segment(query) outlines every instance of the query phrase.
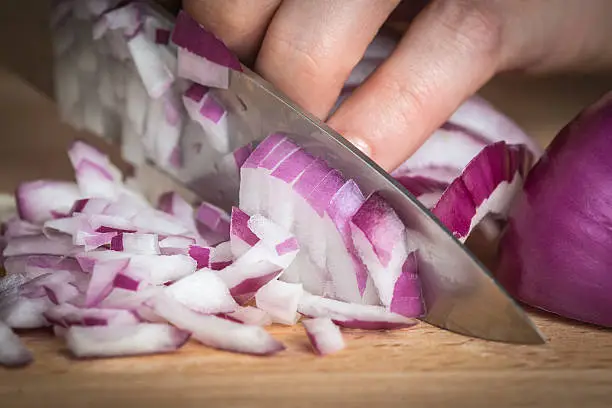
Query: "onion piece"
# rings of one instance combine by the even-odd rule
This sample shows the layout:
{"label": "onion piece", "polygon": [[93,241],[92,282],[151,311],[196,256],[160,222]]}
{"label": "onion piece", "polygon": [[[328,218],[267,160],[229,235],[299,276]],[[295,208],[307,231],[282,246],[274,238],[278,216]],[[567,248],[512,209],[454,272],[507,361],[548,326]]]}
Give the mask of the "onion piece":
{"label": "onion piece", "polygon": [[229,288],[232,295],[239,304],[244,304],[254,297],[258,290],[266,284],[280,275],[284,271],[282,267],[274,263],[276,257],[258,243],[233,263],[223,269],[216,272],[219,277],[224,281]]}
{"label": "onion piece", "polygon": [[395,282],[392,298],[389,307],[389,311],[408,317],[422,317],[425,313],[425,307],[422,294],[421,283],[418,273],[418,263],[416,251],[409,253],[402,267],[400,276]]}
{"label": "onion piece", "polygon": [[21,183],[17,189],[16,194],[17,208],[20,218],[35,224],[40,224],[48,220],[55,218],[59,214],[65,214],[69,212],[74,202],[81,198],[81,193],[76,184],[67,182],[39,180],[37,181]]}
{"label": "onion piece", "polygon": [[293,325],[298,321],[299,317],[297,312],[298,304],[303,293],[303,289],[301,284],[296,284],[288,283],[277,280],[273,280],[257,291],[255,298],[256,302],[258,308],[268,313],[274,322],[289,325]]}
{"label": "onion piece", "polygon": [[142,323],[134,325],[108,326],[97,326],[87,327],[71,326],[64,335],[68,348],[74,356],[79,358],[92,357],[107,357],[156,354],[175,351],[184,345],[189,340],[189,334],[172,326],[165,324]]}
{"label": "onion piece", "polygon": [[262,140],[245,161],[240,170],[239,207],[248,214],[260,213],[260,206],[261,196],[265,196],[260,190],[266,183],[265,181],[266,169],[259,168],[259,164],[279,145],[287,138],[282,134],[272,134]]}
{"label": "onion piece", "polygon": [[188,236],[191,232],[188,228],[184,226],[174,217],[164,212],[152,209],[141,211],[141,212],[131,219],[131,221],[135,227],[139,229],[139,232],[148,233],[153,233],[165,236],[174,235],[179,235]]}
{"label": "onion piece", "polygon": [[227,88],[229,81],[229,69],[241,71],[240,63],[233,53],[219,40],[212,34],[207,31],[185,12],[181,10],[177,17],[171,40],[179,47],[179,76],[189,79],[204,85],[220,88]]}
{"label": "onion piece", "polygon": [[250,230],[248,224],[250,217],[247,213],[236,207],[232,207],[230,227],[230,245],[231,251],[234,257],[237,258],[241,256],[245,253],[252,247],[259,242],[259,238]]}
{"label": "onion piece", "polygon": [[0,366],[11,367],[20,367],[28,365],[33,361],[33,357],[31,353],[23,344],[17,335],[13,332],[9,326],[0,321]]}
{"label": "onion piece", "polygon": [[432,210],[433,214],[460,240],[465,241],[469,234],[487,214],[491,213],[504,217],[507,213],[514,197],[523,184],[523,179],[531,164],[532,157],[528,150],[522,145],[508,145],[504,142],[498,142],[486,147],[469,163],[460,176],[450,184]]}
{"label": "onion piece", "polygon": [[17,217],[13,217],[3,224],[4,231],[2,236],[6,239],[10,239],[15,237],[24,236],[30,236],[39,235],[43,232],[40,226],[18,218]]}
{"label": "onion piece", "polygon": [[272,324],[272,319],[268,313],[262,310],[255,307],[249,306],[239,306],[235,311],[221,315],[220,316],[249,325],[262,326],[267,326]]}
{"label": "onion piece", "polygon": [[84,198],[76,201],[68,214],[69,215],[74,216],[79,213],[88,215],[104,213],[105,209],[112,204],[110,200],[103,198]]}
{"label": "onion piece", "polygon": [[351,219],[350,226],[353,240],[359,256],[367,268],[368,273],[377,289],[380,300],[383,305],[388,307],[391,303],[396,282],[402,273],[402,267],[408,255],[407,238],[406,228],[392,208],[377,192],[368,197]]}
{"label": "onion piece", "polygon": [[209,203],[202,202],[196,211],[195,218],[198,224],[198,230],[205,240],[212,245],[215,245],[228,240],[230,236],[230,217],[225,211]]}
{"label": "onion piece", "polygon": [[80,326],[134,325],[139,323],[138,319],[131,311],[118,309],[82,308],[74,306],[68,303],[50,307],[44,312],[44,316],[50,324],[66,327],[75,325]]}
{"label": "onion piece", "polygon": [[205,345],[223,350],[256,355],[270,355],[285,350],[283,344],[277,341],[260,326],[247,325],[214,316],[199,314],[188,309],[175,301],[160,296],[153,299],[153,306],[156,313],[172,324],[191,333],[193,338]]}
{"label": "onion piece", "polygon": [[122,181],[122,176],[120,170],[111,163],[108,156],[96,148],[81,140],[75,140],[68,150],[68,156],[73,167],[77,172],[77,168],[85,161],[91,163],[101,170],[101,172],[106,179],[118,182]]}
{"label": "onion piece", "polygon": [[110,244],[110,249],[116,251],[123,251],[131,254],[150,255],[156,255],[160,254],[160,248],[157,234],[120,233],[114,236]]}
{"label": "onion piece", "polygon": [[19,297],[14,301],[3,307],[0,311],[0,321],[15,329],[34,329],[49,326],[43,314],[53,305],[45,295],[44,297],[34,298]]}
{"label": "onion piece", "polygon": [[211,248],[210,259],[210,268],[216,271],[221,270],[228,266],[232,264],[234,259],[232,254],[230,245],[229,241],[218,244],[215,248]]}
{"label": "onion piece", "polygon": [[16,237],[8,241],[8,242],[2,254],[7,257],[38,254],[39,255],[52,255],[69,256],[77,252],[77,250],[72,244],[72,240],[68,237],[50,239],[43,235],[34,235],[28,236]]}
{"label": "onion piece", "polygon": [[251,231],[260,239],[261,245],[266,247],[270,252],[274,254],[274,263],[285,268],[289,267],[295,258],[297,253],[300,249],[297,239],[292,234],[262,215],[256,214],[249,218],[247,225],[248,229]]}
{"label": "onion piece", "polygon": [[166,66],[159,53],[158,47],[147,38],[143,32],[139,32],[127,41],[128,48],[140,77],[150,97],[156,99],[161,97],[170,87],[174,81],[174,76],[171,70]]}
{"label": "onion piece", "polygon": [[[190,237],[176,236],[171,236],[164,238],[159,241],[159,249],[161,254],[166,255],[189,254],[190,247],[195,246],[196,239]],[[198,262],[198,270],[202,267]],[[197,261],[199,259],[193,258]],[[206,265],[209,263],[206,261]]]}
{"label": "onion piece", "polygon": [[189,256],[196,261],[197,265],[196,267],[198,270],[204,268],[211,266],[211,248],[206,247],[202,247],[195,245],[191,245],[188,250]]}
{"label": "onion piece", "polygon": [[106,34],[107,30],[122,30],[124,35],[128,37],[131,37],[141,29],[141,20],[139,11],[136,4],[127,4],[125,6],[108,11],[102,15],[93,27],[93,39],[100,39]]}
{"label": "onion piece", "polygon": [[311,317],[324,317],[331,318],[334,323],[342,327],[371,330],[376,330],[395,329],[409,327],[416,325],[417,321],[389,311],[380,306],[353,304],[314,295],[304,292],[298,307],[298,311],[302,314]]}
{"label": "onion piece", "polygon": [[190,309],[199,313],[208,314],[230,313],[235,311],[238,306],[230,294],[229,290],[223,281],[214,273],[210,270],[202,269],[177,281],[165,288],[164,293],[169,297],[179,302]]}
{"label": "onion piece", "polygon": [[194,218],[194,210],[192,206],[176,192],[166,192],[159,197],[158,202],[158,209],[173,216],[183,225],[192,231],[196,231],[196,226]]}
{"label": "onion piece", "polygon": [[124,272],[129,263],[129,259],[116,259],[97,262],[94,266],[88,288],[86,293],[84,307],[93,307],[97,305],[111,292],[115,278],[118,274]]}
{"label": "onion piece", "polygon": [[315,318],[301,321],[304,327],[307,335],[316,353],[320,355],[326,355],[335,353],[345,348],[345,343],[340,330],[330,318]]}

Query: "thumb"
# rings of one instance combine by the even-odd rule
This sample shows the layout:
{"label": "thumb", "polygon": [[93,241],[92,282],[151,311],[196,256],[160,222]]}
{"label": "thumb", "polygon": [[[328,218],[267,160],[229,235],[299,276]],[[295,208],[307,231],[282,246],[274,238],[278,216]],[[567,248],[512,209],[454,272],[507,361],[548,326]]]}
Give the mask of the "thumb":
{"label": "thumb", "polygon": [[500,29],[492,17],[472,7],[467,7],[465,1],[441,1],[430,4],[417,18],[389,58],[351,95],[346,99],[329,119],[328,124],[362,150],[387,171],[393,170],[419,148],[425,141],[456,109],[464,100],[475,92],[495,74],[500,61]]}

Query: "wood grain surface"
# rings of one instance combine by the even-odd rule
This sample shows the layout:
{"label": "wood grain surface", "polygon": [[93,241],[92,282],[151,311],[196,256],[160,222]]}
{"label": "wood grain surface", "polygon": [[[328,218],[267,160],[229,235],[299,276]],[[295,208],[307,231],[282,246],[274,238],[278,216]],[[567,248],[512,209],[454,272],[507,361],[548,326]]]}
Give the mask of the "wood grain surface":
{"label": "wood grain surface", "polygon": [[[44,331],[24,333],[24,338],[36,357],[34,365],[22,370],[0,370],[0,408],[39,407],[77,408],[96,407],[291,407],[353,406],[450,407],[612,407],[612,332],[531,312],[535,322],[549,340],[544,346],[517,346],[472,339],[441,330],[422,323],[411,329],[393,332],[372,333],[346,331],[347,349],[334,356],[320,358],[313,355],[301,327],[272,329],[273,335],[287,345],[286,351],[270,358],[257,358],[213,350],[191,342],[176,354],[151,357],[81,361],[72,360],[59,341]],[[11,191],[21,180],[40,178],[71,178],[71,169],[65,155],[66,145],[77,136],[95,142],[95,137],[72,130],[59,122],[49,99],[8,71],[18,72],[38,89],[50,95],[47,66],[49,55],[41,36],[40,18],[24,18],[23,10],[34,6],[32,1],[14,2],[0,13],[0,26],[19,27],[20,31],[38,33],[40,41],[29,38],[30,52],[26,54],[1,46],[0,63],[8,70],[0,70],[0,116],[2,144],[0,148],[0,191]],[[612,87],[612,76],[586,77],[580,76],[528,79],[507,76],[498,78],[484,88],[482,94],[512,117],[544,146],[549,142],[557,131],[581,109]],[[3,41],[8,42],[7,32],[1,32]]]}
{"label": "wood grain surface", "polygon": [[517,346],[472,339],[434,328],[424,323],[410,329],[381,333],[345,331],[348,348],[335,355],[321,358],[312,354],[302,327],[272,329],[273,335],[287,345],[287,350],[273,357],[252,357],[208,349],[194,342],[172,355],[81,361],[72,360],[59,341],[47,333],[28,334],[25,339],[37,358],[33,366],[22,370],[0,371],[0,405],[10,407],[58,406],[63,408],[82,407],[209,407],[220,406],[261,407],[274,406],[299,407],[336,406],[487,407],[535,406],[542,407],[610,407],[612,402],[612,336],[609,332],[535,315],[535,320],[549,340],[545,346]]}

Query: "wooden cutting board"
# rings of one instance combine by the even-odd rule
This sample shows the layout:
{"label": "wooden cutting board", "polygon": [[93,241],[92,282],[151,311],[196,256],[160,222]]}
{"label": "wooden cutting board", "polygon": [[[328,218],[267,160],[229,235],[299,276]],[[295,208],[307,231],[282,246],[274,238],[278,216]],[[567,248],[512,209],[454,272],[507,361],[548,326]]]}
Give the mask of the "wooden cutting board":
{"label": "wooden cutting board", "polygon": [[423,324],[411,329],[382,333],[352,331],[345,334],[348,348],[335,355],[322,358],[313,356],[302,328],[275,328],[271,333],[287,345],[287,350],[273,357],[253,357],[212,350],[194,343],[171,355],[117,359],[73,361],[63,349],[62,343],[48,334],[29,334],[25,339],[37,358],[33,366],[21,370],[0,370],[0,406],[9,408],[46,406],[66,408],[103,407],[276,407],[320,407],[324,406],[355,407],[399,406],[404,407],[496,407],[527,406],[567,408],[612,406],[612,333],[536,315],[535,321],[550,340],[545,346],[519,346],[488,342],[460,336]]}
{"label": "wooden cutting board", "polygon": [[[347,349],[334,356],[320,358],[313,356],[301,327],[272,329],[273,335],[286,344],[287,350],[273,357],[259,358],[212,350],[192,342],[175,354],[151,357],[81,361],[71,359],[60,342],[45,331],[23,334],[36,359],[32,366],[19,370],[0,369],[0,408],[39,407],[77,408],[94,407],[277,407],[367,406],[457,407],[612,407],[612,332],[539,314],[531,315],[549,340],[544,346],[516,346],[473,339],[440,330],[423,323],[411,329],[384,333],[346,332]],[[20,180],[40,178],[71,178],[71,170],[65,155],[66,145],[77,136],[96,142],[95,138],[72,130],[58,121],[50,101],[7,72],[0,70],[0,119],[3,145],[0,149],[0,191],[11,191]],[[497,79],[481,92],[546,146],[557,131],[584,106],[612,87],[612,77],[586,78],[579,77],[525,80],[508,77]],[[44,88],[45,81],[32,62],[8,64]],[[7,14],[14,23],[20,14]]]}

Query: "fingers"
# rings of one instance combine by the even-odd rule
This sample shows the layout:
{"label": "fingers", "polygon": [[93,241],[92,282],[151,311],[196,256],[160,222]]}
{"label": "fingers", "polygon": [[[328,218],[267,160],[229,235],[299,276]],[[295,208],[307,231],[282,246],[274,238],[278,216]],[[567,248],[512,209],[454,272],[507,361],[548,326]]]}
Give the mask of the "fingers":
{"label": "fingers", "polygon": [[392,55],[341,105],[327,123],[359,147],[381,166],[389,171],[394,169],[422,145],[428,136],[448,118],[461,102],[483,85],[495,72],[501,59],[501,29],[494,18],[483,11],[472,6],[476,2],[450,0],[433,2],[416,19]]}
{"label": "fingers", "polygon": [[304,109],[321,118],[325,118],[332,107],[352,69],[357,63],[381,26],[400,0],[284,0],[269,27],[254,68]]}
{"label": "fingers", "polygon": [[237,54],[240,60],[247,65],[253,62],[263,39],[267,28],[282,0],[183,0],[183,8],[195,19],[222,40],[233,52]]}

